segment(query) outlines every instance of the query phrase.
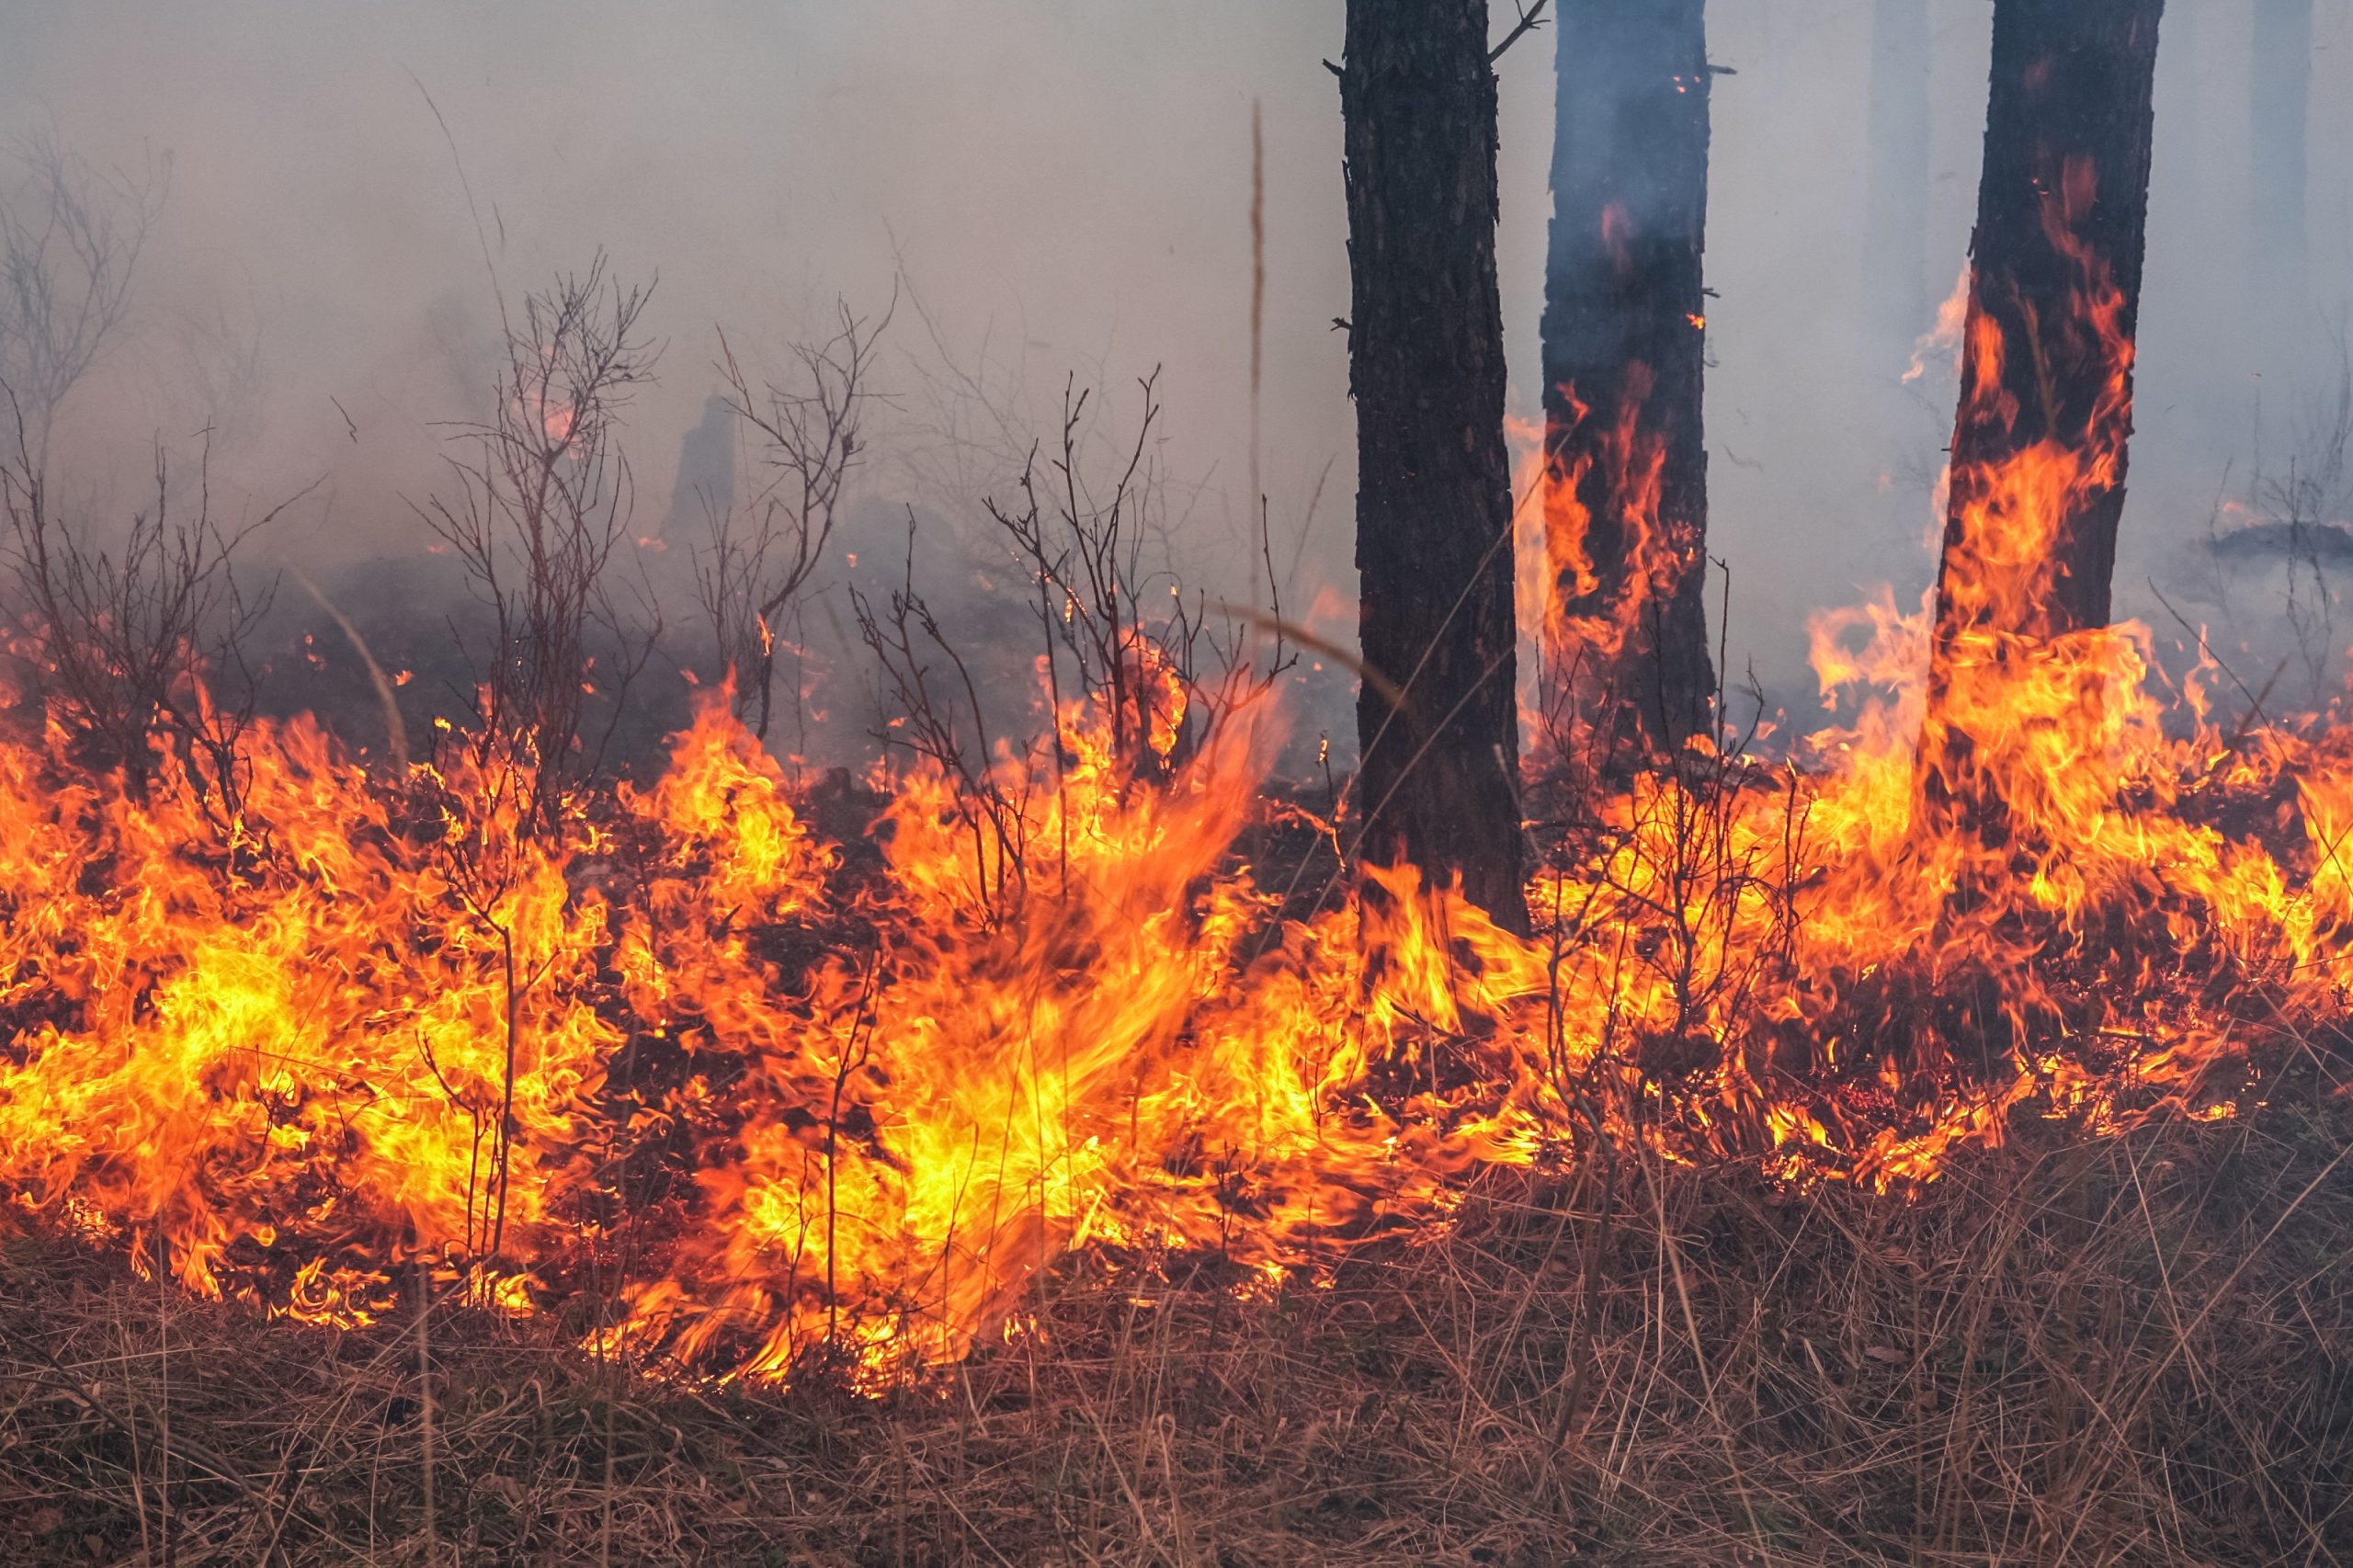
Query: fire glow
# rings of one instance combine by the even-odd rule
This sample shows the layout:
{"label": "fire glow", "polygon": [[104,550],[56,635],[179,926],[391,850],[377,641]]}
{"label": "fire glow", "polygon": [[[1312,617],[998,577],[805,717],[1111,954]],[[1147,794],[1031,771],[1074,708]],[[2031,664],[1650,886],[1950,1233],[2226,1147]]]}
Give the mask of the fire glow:
{"label": "fire glow", "polygon": [[[0,1160],[17,1204],[54,1223],[124,1241],[142,1266],[312,1321],[359,1323],[386,1310],[397,1267],[420,1262],[527,1310],[605,1270],[624,1309],[600,1334],[657,1362],[772,1377],[830,1338],[880,1364],[954,1355],[997,1324],[1030,1274],[1088,1242],[1218,1248],[1271,1273],[1442,1207],[1443,1187],[1481,1165],[1573,1158],[1590,1138],[1640,1141],[1676,1159],[1755,1160],[1786,1179],[1924,1182],[1956,1144],[1998,1141],[2018,1113],[2110,1130],[2156,1109],[2219,1115],[2256,1087],[2256,1041],[2337,1018],[2353,892],[2337,848],[2353,818],[2353,747],[2278,730],[2167,737],[2135,630],[2063,640],[2006,667],[2008,729],[1979,736],[1981,767],[2014,789],[2010,842],[1915,831],[1913,749],[1926,633],[1917,620],[1885,619],[1833,678],[1903,677],[1905,688],[1782,770],[1737,764],[1645,778],[1534,889],[1550,929],[1529,942],[1390,872],[1328,914],[1288,925],[1234,846],[1261,784],[1246,723],[1151,790],[1122,779],[1088,714],[1065,715],[1074,767],[1034,795],[1038,843],[1068,830],[1068,881],[1040,879],[1011,919],[988,913],[943,778],[901,774],[878,832],[888,874],[854,886],[795,808],[783,774],[715,704],[678,740],[666,774],[585,810],[561,846],[518,835],[461,775],[383,787],[305,722],[261,734],[244,819],[224,838],[167,767],[141,802],[33,741],[0,749],[7,1047],[0,1061]],[[493,903],[449,869],[448,838],[505,860]]]}
{"label": "fire glow", "polygon": [[[2057,520],[2121,453],[2130,352],[2088,260],[2077,326],[2108,338],[2119,379],[2084,448],[2037,445],[1995,472],[1954,475],[1971,546],[1946,591],[1957,616],[1931,702],[1931,620],[1881,605],[1818,618],[1815,661],[1827,692],[1857,695],[1861,717],[1772,766],[1694,744],[1592,806],[1530,887],[1539,935],[1515,937],[1451,894],[1376,868],[1316,913],[1291,918],[1244,838],[1275,806],[1266,773],[1280,715],[1248,703],[1182,749],[1187,692],[1170,670],[1145,670],[1121,709],[1063,703],[1053,765],[998,756],[1009,820],[979,824],[939,767],[879,772],[871,846],[826,842],[779,766],[715,699],[679,737],[660,777],[570,799],[552,832],[463,757],[373,776],[310,720],[257,727],[238,811],[224,820],[167,749],[142,790],[76,767],[60,726],[19,701],[0,756],[0,1181],[25,1218],[125,1247],[138,1268],[311,1323],[367,1324],[417,1270],[517,1313],[598,1302],[581,1336],[652,1369],[778,1380],[811,1352],[847,1352],[875,1379],[964,1352],[1005,1325],[1028,1282],[1077,1248],[1215,1250],[1266,1283],[1324,1267],[1349,1245],[1442,1223],[1452,1188],[1484,1167],[1579,1160],[1604,1144],[1899,1192],[2036,1119],[2101,1136],[2153,1115],[2226,1116],[2253,1099],[2290,1043],[2341,1027],[2353,885],[2339,848],[2353,825],[2353,733],[2308,725],[2224,729],[2211,717],[2211,663],[2169,687],[2139,626],[2038,636],[2029,608]],[[1965,398],[1999,399],[1998,341],[1978,344]],[[1634,406],[1612,450],[1649,461]],[[1008,844],[1058,846],[1009,874]]]}

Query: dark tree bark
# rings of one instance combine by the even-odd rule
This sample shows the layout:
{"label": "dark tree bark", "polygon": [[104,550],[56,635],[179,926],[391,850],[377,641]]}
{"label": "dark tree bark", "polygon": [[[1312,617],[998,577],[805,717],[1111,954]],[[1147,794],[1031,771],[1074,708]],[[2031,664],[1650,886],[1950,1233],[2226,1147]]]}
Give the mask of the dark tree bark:
{"label": "dark tree bark", "polygon": [[1865,269],[1874,339],[1904,351],[1931,325],[1927,246],[1931,148],[1930,83],[1933,51],[1927,0],[1874,0],[1866,205]]}
{"label": "dark tree bark", "polygon": [[2132,358],[2145,245],[2157,32],[2164,0],[1996,0],[1991,90],[1948,515],[1940,568],[1935,695],[1962,635],[1978,630],[2042,638],[2107,624],[2131,416]]}
{"label": "dark tree bark", "polygon": [[1465,895],[1508,927],[1527,928],[1518,786],[1510,477],[1503,428],[1506,375],[1495,247],[1497,206],[1495,80],[1489,62],[1486,0],[1347,0],[1342,91],[1352,280],[1351,381],[1358,433],[1358,563],[1361,580],[1360,644],[1367,665],[1404,692],[1395,704],[1370,679],[1359,695],[1358,851],[1369,862],[1413,862],[1436,881],[1458,874]]}
{"label": "dark tree bark", "polygon": [[2313,40],[2313,0],[2256,0],[2251,65],[2250,240],[2256,250],[2256,277],[2269,319],[2262,324],[2265,337],[2284,343],[2301,317],[2305,288],[2308,111]]}
{"label": "dark tree bark", "polygon": [[1547,536],[1560,607],[1547,631],[1548,681],[1572,685],[1571,706],[1589,743],[1611,751],[1630,741],[1640,750],[1670,750],[1706,723],[1714,688],[1705,620],[1706,460],[1702,412],[1706,304],[1702,280],[1711,74],[1707,63],[1702,0],[1569,0],[1558,8],[1558,95],[1546,304],[1541,327],[1548,471]]}

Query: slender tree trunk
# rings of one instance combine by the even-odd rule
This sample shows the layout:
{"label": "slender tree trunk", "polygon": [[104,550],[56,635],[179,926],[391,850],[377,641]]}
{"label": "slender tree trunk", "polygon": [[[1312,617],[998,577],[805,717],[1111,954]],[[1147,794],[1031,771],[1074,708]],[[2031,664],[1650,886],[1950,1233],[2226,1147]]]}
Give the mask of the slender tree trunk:
{"label": "slender tree trunk", "polygon": [[2131,376],[2146,230],[2156,42],[2163,0],[1996,0],[1991,93],[1939,591],[1938,656],[1949,662],[1959,638],[1978,631],[2045,638],[2107,624],[2131,418]]}
{"label": "slender tree trunk", "polygon": [[1930,85],[1933,49],[1927,0],[1874,0],[1866,207],[1865,268],[1874,344],[1906,353],[1931,324],[1927,245],[1931,148]]}
{"label": "slender tree trunk", "polygon": [[1370,862],[1412,862],[1435,880],[1459,874],[1465,895],[1507,926],[1526,928],[1518,783],[1510,477],[1503,428],[1506,376],[1495,248],[1497,206],[1495,80],[1489,62],[1486,0],[1348,0],[1341,84],[1352,279],[1351,380],[1358,426],[1358,562],[1361,579],[1361,649],[1368,665],[1404,693],[1394,703],[1370,679],[1359,695],[1358,849]]}
{"label": "slender tree trunk", "polygon": [[1546,416],[1548,552],[1557,597],[1546,629],[1547,684],[1568,687],[1576,729],[1601,750],[1669,750],[1707,723],[1714,686],[1705,619],[1706,460],[1702,408],[1706,305],[1702,281],[1711,95],[1701,0],[1565,0],[1558,17],[1558,99],[1547,289],[1541,335]]}
{"label": "slender tree trunk", "polygon": [[2256,251],[2255,277],[2264,316],[2258,330],[2265,346],[2291,345],[2305,294],[2308,110],[2313,42],[2313,0],[2256,0],[2250,72],[2250,241]]}
{"label": "slender tree trunk", "polygon": [[[2057,724],[2074,733],[2096,733],[2107,665],[2095,650],[2054,642],[2107,625],[2132,413],[2132,374],[2146,226],[2160,0],[1996,0],[1988,118],[1924,732],[1919,755],[1923,832],[1933,836],[1967,830],[1990,846],[2013,839],[2022,807],[2029,822],[2043,820],[2046,758],[2032,739]],[[1956,898],[1972,902],[1972,881],[1991,860],[1966,874]]]}

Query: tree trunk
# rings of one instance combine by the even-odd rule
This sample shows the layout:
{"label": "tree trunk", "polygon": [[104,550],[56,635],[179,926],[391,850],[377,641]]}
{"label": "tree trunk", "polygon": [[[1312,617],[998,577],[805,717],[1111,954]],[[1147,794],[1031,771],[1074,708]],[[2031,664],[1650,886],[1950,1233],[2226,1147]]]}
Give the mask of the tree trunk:
{"label": "tree trunk", "polygon": [[2131,374],[2145,241],[2157,33],[2164,0],[1996,0],[1991,92],[1939,590],[1936,655],[1946,676],[1961,640],[1978,631],[2043,639],[2107,624],[2131,416]]}
{"label": "tree trunk", "polygon": [[1412,862],[1435,882],[1458,874],[1465,895],[1508,927],[1526,929],[1518,785],[1510,476],[1503,427],[1506,374],[1495,248],[1497,206],[1495,80],[1489,63],[1486,0],[1348,0],[1341,84],[1352,280],[1351,381],[1358,428],[1358,562],[1361,580],[1360,644],[1367,665],[1404,692],[1395,704],[1370,679],[1359,693],[1358,852],[1370,862]]}
{"label": "tree trunk", "polygon": [[1918,337],[1931,328],[1927,249],[1931,149],[1930,80],[1933,54],[1927,0],[1876,0],[1873,21],[1866,208],[1865,269],[1874,345],[1908,355]]}
{"label": "tree trunk", "polygon": [[1601,752],[1668,750],[1707,724],[1714,687],[1705,619],[1706,460],[1702,412],[1706,305],[1702,280],[1711,74],[1707,63],[1702,0],[1565,0],[1558,17],[1558,97],[1546,302],[1541,329],[1546,420],[1548,554],[1557,597],[1545,631],[1549,708],[1565,687],[1574,731]]}
{"label": "tree trunk", "polygon": [[2250,74],[2251,102],[2250,241],[2256,250],[2256,281],[2266,318],[2258,326],[2262,346],[2293,346],[2292,333],[2300,324],[2305,287],[2308,108],[2313,40],[2313,0],[2256,0]]}

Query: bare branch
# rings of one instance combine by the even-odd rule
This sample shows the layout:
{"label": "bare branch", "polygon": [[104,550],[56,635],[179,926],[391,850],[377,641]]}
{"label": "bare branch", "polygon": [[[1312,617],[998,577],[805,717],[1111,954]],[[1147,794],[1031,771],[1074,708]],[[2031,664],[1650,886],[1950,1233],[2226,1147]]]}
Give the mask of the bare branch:
{"label": "bare branch", "polygon": [[232,567],[243,540],[273,519],[282,506],[237,532],[223,531],[210,513],[209,460],[200,457],[193,496],[175,488],[166,454],[155,450],[152,503],[132,517],[114,551],[97,541],[86,524],[59,517],[20,405],[8,399],[17,456],[0,464],[0,507],[5,513],[8,618],[23,631],[50,708],[91,766],[119,773],[134,796],[143,796],[165,754],[176,750],[202,810],[227,839],[241,829],[244,780],[242,744],[255,712],[256,685],[243,645],[268,609],[273,589],[251,590]]}
{"label": "bare branch", "polygon": [[736,712],[765,740],[772,721],[774,670],[787,619],[823,562],[852,472],[863,451],[861,429],[867,404],[877,395],[870,385],[876,348],[896,309],[897,293],[879,317],[862,318],[838,303],[838,325],[828,338],[792,348],[799,373],[789,386],[769,382],[757,396],[722,335],[721,368],[733,414],[758,439],[769,477],[741,508],[732,504],[711,517],[707,545],[697,551],[697,596],[714,632],[722,663],[733,679]]}
{"label": "bare branch", "polygon": [[1545,24],[1545,12],[1550,0],[1534,0],[1534,5],[1518,6],[1518,20],[1513,29],[1490,51],[1488,60],[1491,66],[1523,36]]}
{"label": "bare branch", "polygon": [[17,154],[22,171],[12,193],[0,193],[0,383],[12,394],[19,465],[39,468],[60,407],[117,335],[128,312],[131,287],[149,231],[168,189],[169,162],[142,181],[103,176],[43,137],[26,143]]}
{"label": "bare branch", "polygon": [[[635,388],[651,381],[655,354],[636,334],[650,290],[609,281],[601,253],[583,276],[565,275],[526,299],[519,321],[510,326],[491,420],[464,430],[449,464],[455,494],[431,498],[417,511],[457,558],[492,622],[491,646],[477,653],[470,743],[479,767],[515,784],[529,822],[545,831],[560,824],[573,788],[595,770],[629,686],[644,665],[659,628],[621,611],[609,577],[633,513],[633,475],[617,440],[619,416]],[[611,709],[600,736],[587,731],[585,699],[602,693]],[[614,663],[599,672],[600,652]]]}

